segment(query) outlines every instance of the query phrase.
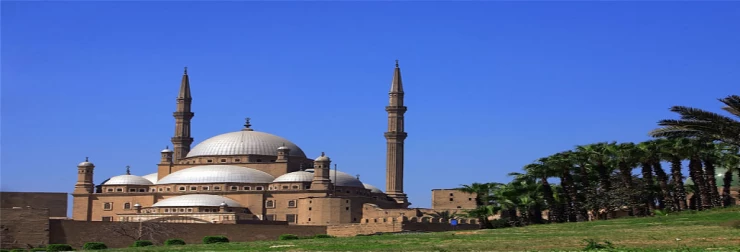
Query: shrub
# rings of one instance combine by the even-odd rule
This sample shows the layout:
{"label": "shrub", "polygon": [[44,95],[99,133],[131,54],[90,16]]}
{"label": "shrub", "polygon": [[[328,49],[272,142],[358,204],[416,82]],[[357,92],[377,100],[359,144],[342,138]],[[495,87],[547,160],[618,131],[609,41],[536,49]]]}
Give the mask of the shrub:
{"label": "shrub", "polygon": [[38,252],[43,251],[47,251],[46,248],[33,248],[29,250],[33,252],[40,251]]}
{"label": "shrub", "polygon": [[334,238],[336,237],[326,234],[319,234],[317,235],[316,235],[312,238]]}
{"label": "shrub", "polygon": [[602,244],[593,239],[584,239],[586,240],[582,240],[587,243],[586,244],[585,248],[582,250],[595,250],[610,249],[614,249],[614,248],[613,244],[609,241],[605,239],[604,244]]}
{"label": "shrub", "polygon": [[49,252],[66,251],[74,251],[74,250],[71,245],[65,244],[50,244],[46,246],[45,251]]}
{"label": "shrub", "polygon": [[103,250],[109,248],[104,243],[100,242],[88,242],[83,245],[83,250]]}
{"label": "shrub", "polygon": [[225,243],[229,243],[229,239],[227,237],[223,236],[205,236],[203,239],[203,244]]}
{"label": "shrub", "polygon": [[[28,250],[24,249],[14,249],[10,250],[10,252],[25,252]],[[8,252],[8,250],[0,250],[0,252]]]}
{"label": "shrub", "polygon": [[[0,249],[0,252],[9,252],[9,250],[4,249]],[[18,249],[14,249],[13,251],[17,250]]]}
{"label": "shrub", "polygon": [[503,219],[499,219],[491,220],[490,223],[492,229],[504,228],[511,227],[511,223],[512,224],[507,218],[501,218]]}
{"label": "shrub", "polygon": [[278,240],[296,240],[300,238],[296,235],[290,234],[284,234],[280,235]]}
{"label": "shrub", "polygon": [[146,240],[136,240],[132,246],[133,247],[143,247],[152,246],[154,245],[152,241]]}
{"label": "shrub", "polygon": [[181,239],[167,239],[164,244],[168,246],[177,245],[185,245],[186,243]]}

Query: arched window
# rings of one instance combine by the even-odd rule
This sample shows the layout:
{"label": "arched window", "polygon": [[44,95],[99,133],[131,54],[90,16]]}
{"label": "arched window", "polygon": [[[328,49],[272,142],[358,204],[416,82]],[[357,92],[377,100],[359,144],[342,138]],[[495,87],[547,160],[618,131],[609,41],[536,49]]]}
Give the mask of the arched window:
{"label": "arched window", "polygon": [[112,208],[112,203],[106,202],[103,206],[104,210],[111,210]]}
{"label": "arched window", "polygon": [[275,207],[274,202],[273,200],[269,200],[267,201],[266,202],[266,208],[273,208]]}
{"label": "arched window", "polygon": [[131,209],[131,204],[129,203],[124,203],[124,207],[122,208],[127,209]]}

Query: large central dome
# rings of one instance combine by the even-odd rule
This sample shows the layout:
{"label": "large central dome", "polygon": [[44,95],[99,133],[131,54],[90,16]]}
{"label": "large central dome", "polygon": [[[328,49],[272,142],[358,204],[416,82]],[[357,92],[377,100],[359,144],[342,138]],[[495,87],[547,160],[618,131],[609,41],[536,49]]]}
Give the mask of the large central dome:
{"label": "large central dome", "polygon": [[236,155],[258,155],[277,156],[278,147],[284,146],[290,149],[289,156],[294,157],[306,158],[305,154],[298,146],[284,138],[267,133],[249,130],[242,130],[218,135],[205,140],[193,147],[186,157],[209,156]]}

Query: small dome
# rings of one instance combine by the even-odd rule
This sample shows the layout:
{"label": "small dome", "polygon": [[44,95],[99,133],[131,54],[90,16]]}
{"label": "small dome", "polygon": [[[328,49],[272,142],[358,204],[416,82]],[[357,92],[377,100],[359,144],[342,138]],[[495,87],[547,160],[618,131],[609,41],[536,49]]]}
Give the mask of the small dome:
{"label": "small dome", "polygon": [[265,172],[246,167],[229,165],[206,165],[202,166],[197,166],[178,171],[170,174],[160,180],[155,184],[184,184],[207,183],[271,183],[275,178],[271,175]]}
{"label": "small dome", "polygon": [[[365,187],[361,181],[355,177],[349,174],[339,171],[336,172],[336,176],[335,175],[335,171],[330,169],[329,174],[330,179],[335,185],[339,186],[354,187],[365,188]],[[306,172],[308,172],[313,173],[315,169],[307,169]],[[337,182],[334,181],[336,177]]]}
{"label": "small dome", "polygon": [[225,207],[229,205],[228,204],[224,202],[223,201],[220,205],[221,207]]}
{"label": "small dome", "polygon": [[107,180],[103,185],[154,185],[151,181],[146,179],[139,176],[131,175],[118,175],[120,176],[115,176]]}
{"label": "small dome", "polygon": [[78,166],[79,167],[90,167],[95,165],[91,162],[90,163],[87,157],[86,157],[84,162],[79,163]]}
{"label": "small dome", "polygon": [[304,152],[295,144],[281,137],[267,133],[256,131],[242,130],[223,134],[207,139],[193,147],[186,157],[207,156],[234,155],[254,155],[277,156],[277,149],[282,146],[292,149],[289,156],[294,157],[306,158]]}
{"label": "small dome", "polygon": [[282,175],[276,178],[273,182],[273,183],[284,182],[311,182],[313,178],[314,174],[313,172],[299,171],[295,171],[297,172],[293,172]]}
{"label": "small dome", "polygon": [[171,150],[167,148],[165,149],[164,149],[160,152],[163,153],[173,153],[173,150]]}
{"label": "small dome", "polygon": [[216,195],[202,194],[189,194],[165,199],[154,204],[152,207],[182,207],[205,206],[221,206],[221,204],[225,203],[233,207],[243,207],[242,205],[235,201],[229,198],[221,196]]}
{"label": "small dome", "polygon": [[327,157],[323,151],[320,156],[313,161],[320,162],[329,162],[330,160],[330,158],[328,156]]}
{"label": "small dome", "polygon": [[370,193],[383,193],[383,191],[376,187],[369,184],[363,183],[364,187],[369,190],[372,192]]}
{"label": "small dome", "polygon": [[279,149],[277,150],[289,150],[291,149],[285,146],[281,146],[277,148]]}
{"label": "small dome", "polygon": [[141,205],[137,203],[133,205],[135,206],[133,207],[141,207]]}
{"label": "small dome", "polygon": [[149,174],[141,177],[148,180],[152,182],[152,183],[156,183],[158,179],[158,173],[153,173]]}

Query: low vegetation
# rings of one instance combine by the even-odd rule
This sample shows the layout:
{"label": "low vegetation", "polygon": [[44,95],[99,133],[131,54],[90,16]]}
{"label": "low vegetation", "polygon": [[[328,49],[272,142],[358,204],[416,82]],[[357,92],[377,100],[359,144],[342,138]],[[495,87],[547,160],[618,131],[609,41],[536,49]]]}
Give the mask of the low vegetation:
{"label": "low vegetation", "polygon": [[259,241],[243,243],[237,242],[204,245],[162,246],[139,248],[129,248],[112,251],[396,251],[400,249],[415,251],[528,251],[577,250],[653,251],[738,251],[740,247],[740,230],[734,226],[740,213],[740,206],[702,211],[688,211],[661,216],[640,218],[632,217],[602,221],[535,225],[513,228],[415,234],[394,234],[325,239],[314,239],[304,238],[293,240]]}

